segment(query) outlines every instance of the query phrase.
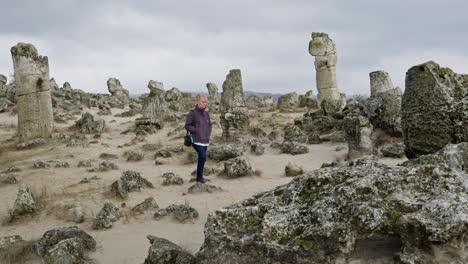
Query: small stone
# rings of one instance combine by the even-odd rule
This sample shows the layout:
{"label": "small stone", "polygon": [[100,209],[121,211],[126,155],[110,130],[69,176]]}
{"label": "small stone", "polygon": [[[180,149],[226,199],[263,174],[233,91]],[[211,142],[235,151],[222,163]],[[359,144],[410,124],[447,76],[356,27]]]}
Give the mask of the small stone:
{"label": "small stone", "polygon": [[117,221],[121,216],[121,213],[119,208],[115,207],[112,203],[108,202],[106,202],[101,210],[97,215],[93,222],[92,228],[95,230],[107,229],[112,227],[113,223]]}
{"label": "small stone", "polygon": [[246,176],[250,176],[254,174],[254,173],[250,164],[244,157],[238,157],[236,158],[230,159],[224,162],[224,169],[225,175],[229,178],[236,178]]}
{"label": "small stone", "polygon": [[150,240],[151,246],[149,249],[147,258],[145,260],[144,264],[189,264],[194,263],[195,259],[192,255],[182,248],[166,239],[152,236],[146,236]]}
{"label": "small stone", "polygon": [[124,157],[127,157],[127,161],[140,161],[144,159],[145,153],[141,151],[133,150],[129,150],[131,151],[127,151],[124,153]]}
{"label": "small stone", "polygon": [[209,193],[218,192],[222,190],[220,187],[217,187],[213,185],[204,184],[199,182],[196,182],[195,184],[190,187],[189,186],[188,193]]}
{"label": "small stone", "polygon": [[153,197],[147,197],[142,203],[138,204],[132,208],[132,211],[138,214],[143,214],[148,211],[154,210],[158,210],[159,208],[159,207],[157,203]]}
{"label": "small stone", "polygon": [[155,219],[159,219],[165,216],[167,216],[172,215],[175,220],[182,223],[186,222],[186,221],[198,218],[199,214],[197,210],[188,205],[180,205],[172,204],[165,208],[166,209],[161,209],[157,211],[154,215]]}
{"label": "small stone", "polygon": [[28,215],[34,213],[37,209],[37,204],[32,194],[29,189],[25,184],[21,184],[12,210],[11,215],[13,217],[24,215]]}
{"label": "small stone", "polygon": [[118,159],[118,156],[114,154],[108,153],[101,153],[99,156],[100,159],[108,160],[113,159]]}
{"label": "small stone", "polygon": [[43,161],[39,160],[33,162],[33,167],[34,169],[45,168],[49,168],[50,166],[51,165]]}
{"label": "small stone", "polygon": [[288,177],[292,177],[297,176],[303,174],[303,169],[299,165],[289,162],[285,168],[285,175]]}
{"label": "small stone", "polygon": [[163,186],[174,185],[181,185],[185,182],[184,181],[182,178],[171,172],[167,172],[162,175],[163,180],[162,184]]}

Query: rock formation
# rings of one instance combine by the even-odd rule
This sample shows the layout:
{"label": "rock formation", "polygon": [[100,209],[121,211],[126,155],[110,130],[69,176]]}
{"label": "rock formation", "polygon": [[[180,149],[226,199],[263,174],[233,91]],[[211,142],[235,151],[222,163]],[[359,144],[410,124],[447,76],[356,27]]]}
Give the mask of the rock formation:
{"label": "rock formation", "polygon": [[39,55],[36,48],[31,44],[19,43],[11,48],[11,52],[14,66],[17,102],[18,118],[18,133],[21,141],[25,141],[29,139],[38,138],[47,138],[52,133],[53,127],[53,115],[49,81],[49,74],[48,57]]}
{"label": "rock formation", "polygon": [[468,142],[468,75],[455,74],[451,69],[441,67],[436,63],[431,61],[410,68],[406,74],[406,88],[402,100],[402,118],[401,122],[402,126],[405,146],[405,153],[408,158],[413,158],[427,154],[434,153],[442,148],[449,143]]}
{"label": "rock formation", "polygon": [[114,78],[110,78],[107,80],[107,84],[108,90],[111,94],[111,95],[116,97],[122,100],[124,100],[128,99],[129,95],[129,91],[123,88],[123,87],[118,79]]}
{"label": "rock formation", "polygon": [[337,86],[336,77],[336,72],[337,54],[335,45],[326,33],[313,32],[312,35],[312,39],[309,43],[309,53],[315,57],[316,79],[318,94],[318,99],[321,104],[325,100],[330,101],[333,106],[340,110],[346,105],[343,103],[342,96]]}
{"label": "rock formation", "polygon": [[385,92],[386,91],[394,88],[393,84],[390,77],[388,73],[384,71],[376,71],[369,73],[370,79],[370,88],[371,86],[370,95],[374,96],[381,92]]}
{"label": "rock formation", "polygon": [[150,89],[150,93],[146,97],[142,99],[142,113],[143,117],[135,119],[137,129],[141,129],[151,131],[155,129],[159,129],[163,128],[165,119],[168,111],[168,107],[165,98],[165,91],[163,85],[163,83],[152,80],[150,80],[148,84],[148,88]]}
{"label": "rock formation", "polygon": [[354,159],[361,156],[366,155],[370,155],[375,153],[374,146],[371,137],[373,131],[373,127],[368,118],[364,115],[363,110],[363,106],[358,102],[355,101],[347,105],[349,106],[349,112],[344,120],[344,125],[346,134],[346,138],[348,143],[348,159]]}
{"label": "rock formation", "polygon": [[291,92],[293,93],[289,93],[281,95],[278,99],[277,105],[277,109],[282,109],[291,108],[299,106],[299,97],[297,93],[295,92]]}
{"label": "rock formation", "polygon": [[246,264],[269,263],[295,264],[316,263],[400,263],[404,264],[425,263],[468,263],[466,229],[468,222],[468,181],[466,176],[468,165],[468,142],[455,145],[449,145],[436,154],[423,156],[399,166],[390,166],[366,159],[361,159],[340,164],[326,164],[322,168],[295,178],[287,184],[257,195],[209,214],[204,230],[205,240],[200,250],[196,255],[197,264],[222,263],[227,264],[242,263]]}
{"label": "rock formation", "polygon": [[221,113],[220,118],[220,123],[223,131],[222,136],[223,140],[228,141],[236,141],[240,139],[240,134],[247,131],[249,127],[249,115],[244,98],[241,74],[240,70],[234,69],[229,72],[223,85],[223,91],[221,95],[220,109]]}
{"label": "rock formation", "polygon": [[206,86],[207,87],[209,96],[208,97],[209,104],[208,106],[210,109],[210,111],[219,111],[220,98],[218,92],[218,88],[216,84],[212,83],[207,83]]}

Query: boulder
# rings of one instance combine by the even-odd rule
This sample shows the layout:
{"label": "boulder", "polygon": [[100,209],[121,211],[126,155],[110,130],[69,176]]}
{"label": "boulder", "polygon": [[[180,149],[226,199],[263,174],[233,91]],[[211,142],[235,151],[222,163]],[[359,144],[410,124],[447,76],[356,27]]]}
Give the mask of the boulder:
{"label": "boulder", "polygon": [[299,97],[297,93],[295,92],[291,93],[289,93],[282,95],[278,98],[277,107],[277,109],[285,109],[289,108],[298,107],[299,105]]}
{"label": "boulder", "polygon": [[112,227],[114,222],[116,222],[122,215],[119,208],[115,207],[112,203],[108,202],[106,202],[103,207],[96,216],[93,220],[92,229],[97,230],[107,229]]}
{"label": "boulder", "polygon": [[105,128],[106,128],[105,121],[101,119],[95,119],[92,114],[88,113],[84,113],[81,118],[80,120],[76,121],[75,126],[76,127],[78,128],[81,133],[88,134],[95,134],[95,133],[99,134],[103,133]]}
{"label": "boulder", "polygon": [[307,141],[307,137],[305,133],[297,126],[291,123],[288,123],[284,128],[284,141],[295,142],[301,143],[305,143]]}
{"label": "boulder", "polygon": [[386,132],[389,135],[397,137],[402,137],[401,118],[401,105],[402,93],[401,89],[397,87],[397,88],[388,89],[373,96],[365,100],[364,105],[364,111],[374,128],[374,129],[379,128]]}
{"label": "boulder", "polygon": [[33,214],[33,213],[37,211],[38,207],[38,206],[33,196],[33,195],[29,189],[26,184],[21,184],[19,188],[15,202],[13,208],[11,212],[11,216],[14,217]]}
{"label": "boulder", "polygon": [[288,177],[292,177],[300,175],[304,173],[303,168],[300,166],[296,164],[289,162],[285,168],[285,175]]}
{"label": "boulder", "polygon": [[309,152],[309,149],[305,145],[295,142],[286,141],[282,143],[280,147],[281,148],[281,152],[284,153],[294,155],[304,154]]}
{"label": "boulder", "polygon": [[224,173],[226,177],[231,178],[235,178],[254,175],[254,173],[250,164],[245,157],[237,157],[228,160],[224,162]]}
{"label": "boulder", "polygon": [[398,158],[403,158],[405,155],[405,151],[404,153],[405,147],[403,143],[395,143],[393,144],[388,144],[383,146],[380,150],[383,156],[385,157]]}
{"label": "boulder", "polygon": [[215,161],[223,161],[241,156],[242,155],[244,151],[243,146],[239,144],[227,143],[225,144],[219,144],[211,146],[208,148],[207,155],[208,158]]}
{"label": "boulder", "polygon": [[171,216],[176,220],[179,222],[184,223],[189,220],[195,219],[198,218],[199,214],[197,210],[186,204],[182,205],[173,204],[163,209],[158,210],[154,215],[154,219],[158,220],[166,216]]}
{"label": "boulder", "polygon": [[[53,229],[48,231],[44,234],[40,240],[36,241],[32,244],[32,248],[34,252],[40,256],[46,256],[50,250],[60,242],[69,239],[75,239],[79,240],[80,246],[82,250],[91,251],[95,251],[96,247],[96,242],[93,237],[76,226],[71,227],[65,227]],[[57,261],[53,263],[58,263]]]}
{"label": "boulder", "polygon": [[145,260],[144,264],[190,264],[194,263],[194,257],[188,252],[179,246],[173,243],[166,239],[153,236],[146,236],[150,240],[151,246],[149,249],[147,258]]}
{"label": "boulder", "polygon": [[148,197],[142,202],[138,204],[132,208],[132,212],[136,213],[137,214],[143,214],[148,211],[152,211],[160,209],[159,208],[159,206],[153,197]]}

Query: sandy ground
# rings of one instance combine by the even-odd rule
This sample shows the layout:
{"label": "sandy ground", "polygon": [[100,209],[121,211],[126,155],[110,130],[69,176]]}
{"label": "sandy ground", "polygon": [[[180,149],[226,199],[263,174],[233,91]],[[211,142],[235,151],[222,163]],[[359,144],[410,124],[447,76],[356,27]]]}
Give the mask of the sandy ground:
{"label": "sandy ground", "polygon": [[[45,197],[47,208],[36,217],[9,225],[0,225],[0,237],[11,235],[19,235],[27,240],[38,239],[48,230],[58,227],[77,225],[57,218],[53,205],[77,202],[81,204],[90,218],[97,214],[105,201],[110,201],[118,206],[125,202],[128,209],[150,196],[154,197],[161,208],[173,203],[180,204],[187,203],[199,211],[200,216],[196,221],[182,224],[168,219],[154,220],[150,212],[143,216],[121,218],[111,229],[100,231],[92,230],[90,219],[78,226],[93,236],[98,243],[98,250],[90,256],[100,263],[143,263],[150,245],[145,236],[150,235],[166,238],[193,253],[197,252],[204,240],[203,230],[207,215],[217,209],[249,197],[255,193],[269,190],[276,186],[285,184],[292,179],[284,176],[284,167],[290,161],[302,166],[306,170],[318,169],[322,163],[344,158],[347,150],[335,151],[336,147],[344,144],[331,144],[309,145],[310,153],[299,155],[280,154],[278,150],[267,147],[264,155],[256,156],[247,151],[245,155],[254,169],[262,171],[262,175],[229,180],[215,175],[207,176],[211,184],[221,187],[223,192],[208,194],[185,194],[192,184],[188,182],[196,165],[188,163],[187,155],[190,150],[170,158],[168,164],[156,166],[153,159],[154,151],[147,151],[144,160],[137,162],[127,162],[123,156],[124,150],[140,149],[145,143],[127,147],[118,147],[131,141],[135,134],[120,135],[121,132],[131,127],[136,117],[123,118],[111,116],[103,116],[109,129],[102,135],[97,144],[91,144],[87,147],[67,147],[63,144],[44,146],[30,150],[19,151],[5,146],[12,145],[14,135],[16,131],[16,117],[4,112],[0,117],[0,159],[0,171],[13,165],[19,167],[22,171],[15,174],[20,183],[26,183],[36,194]],[[109,195],[110,184],[121,176],[122,172],[127,169],[136,170],[155,185],[155,189],[144,189],[140,192],[131,192],[128,200],[123,201]],[[80,160],[95,159],[96,166],[100,162],[99,155],[103,152],[117,154],[119,158],[112,161],[120,166],[120,170],[92,173],[76,166]],[[18,189],[18,184],[13,185],[0,185],[0,217],[5,219],[13,205]],[[156,134],[147,137],[147,143],[160,143],[164,146],[182,146],[181,134],[172,137],[167,134],[180,124],[167,126]],[[60,168],[32,169],[32,162],[39,159],[65,161],[70,163],[70,168]],[[186,182],[180,186],[161,186],[161,175],[166,172],[173,172],[184,178]],[[282,132],[281,126],[301,115],[297,114],[278,114],[278,131]],[[100,179],[87,184],[77,184],[81,179],[97,175]],[[57,124],[57,130],[64,130],[75,122],[70,121],[67,125]],[[214,130],[213,136],[215,140],[222,133],[218,125]],[[208,160],[207,166],[223,166],[223,162],[217,163]],[[402,160],[384,159],[385,163],[396,164]],[[114,115],[123,110],[113,110]],[[95,114],[94,110],[84,109]],[[270,112],[264,116],[271,117]],[[218,120],[215,115],[211,119]]]}

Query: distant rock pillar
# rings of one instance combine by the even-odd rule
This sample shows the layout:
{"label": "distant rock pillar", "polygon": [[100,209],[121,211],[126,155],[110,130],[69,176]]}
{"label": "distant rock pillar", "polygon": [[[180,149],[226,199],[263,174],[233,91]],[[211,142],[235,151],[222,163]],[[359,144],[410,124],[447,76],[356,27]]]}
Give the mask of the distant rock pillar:
{"label": "distant rock pillar", "polygon": [[[312,35],[312,39],[309,43],[309,53],[315,57],[316,79],[318,93],[317,98],[323,110],[328,114],[341,111],[346,105],[345,101],[337,86],[336,77],[337,51],[336,50],[335,45],[326,33],[314,32]],[[328,101],[326,104],[322,105],[322,101]]]}
{"label": "distant rock pillar", "polygon": [[390,90],[394,88],[393,85],[392,81],[388,73],[384,71],[375,71],[370,73],[369,72],[370,80],[370,84],[371,90],[370,92],[371,96],[375,96],[376,94]]}
{"label": "distant rock pillar", "polygon": [[213,83],[207,83],[206,86],[208,90],[209,97],[208,98],[209,104],[208,104],[210,112],[211,111],[219,111],[219,104],[218,87]]}
{"label": "distant rock pillar", "polygon": [[18,131],[21,141],[24,141],[35,138],[48,138],[53,129],[53,116],[51,96],[50,91],[48,57],[38,55],[37,49],[31,44],[19,43],[11,48],[11,52],[13,61],[16,87],[18,118]]}
{"label": "distant rock pillar", "polygon": [[223,131],[222,135],[223,141],[236,141],[240,140],[240,135],[248,130],[249,126],[249,116],[248,109],[245,103],[242,84],[241,71],[238,69],[234,69],[229,72],[223,85],[223,91],[221,95],[220,112],[221,110],[220,123]]}

